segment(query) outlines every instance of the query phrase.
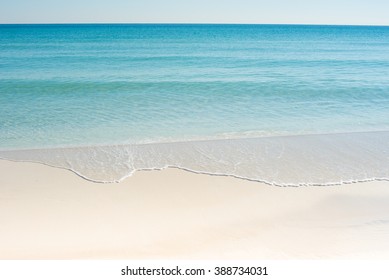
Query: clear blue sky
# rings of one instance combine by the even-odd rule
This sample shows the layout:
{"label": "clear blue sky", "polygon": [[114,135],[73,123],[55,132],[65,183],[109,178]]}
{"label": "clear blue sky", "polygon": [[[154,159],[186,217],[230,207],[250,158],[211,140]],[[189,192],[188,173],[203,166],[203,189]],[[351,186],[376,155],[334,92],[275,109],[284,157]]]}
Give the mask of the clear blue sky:
{"label": "clear blue sky", "polygon": [[61,23],[76,22],[83,23],[87,22],[146,23],[292,23],[301,24],[350,24],[373,25],[389,25],[389,0],[0,0],[0,23]]}

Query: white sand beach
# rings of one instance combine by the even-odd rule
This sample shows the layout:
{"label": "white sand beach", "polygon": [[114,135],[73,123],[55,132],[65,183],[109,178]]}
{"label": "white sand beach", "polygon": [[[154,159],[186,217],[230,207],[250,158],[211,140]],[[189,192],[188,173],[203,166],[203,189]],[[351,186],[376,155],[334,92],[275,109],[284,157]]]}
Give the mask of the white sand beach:
{"label": "white sand beach", "polygon": [[379,181],[328,187],[276,187],[229,177],[201,175],[176,169],[137,172],[122,183],[112,184],[100,184],[87,181],[69,171],[32,163],[13,162],[0,160],[0,259],[335,259],[378,259],[389,258],[389,181]]}

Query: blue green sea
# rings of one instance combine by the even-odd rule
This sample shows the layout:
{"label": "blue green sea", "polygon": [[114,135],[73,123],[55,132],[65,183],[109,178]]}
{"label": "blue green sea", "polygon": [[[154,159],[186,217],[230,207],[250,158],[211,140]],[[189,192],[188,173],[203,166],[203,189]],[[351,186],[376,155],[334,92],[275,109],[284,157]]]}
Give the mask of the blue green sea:
{"label": "blue green sea", "polygon": [[110,182],[123,180],[137,170],[161,169],[169,167],[181,168],[195,172],[231,176],[283,186],[342,184],[348,182],[389,179],[389,27],[371,26],[243,25],[119,24],[54,25],[0,25],[0,157],[6,159],[37,162],[68,169],[87,179],[98,182]]}

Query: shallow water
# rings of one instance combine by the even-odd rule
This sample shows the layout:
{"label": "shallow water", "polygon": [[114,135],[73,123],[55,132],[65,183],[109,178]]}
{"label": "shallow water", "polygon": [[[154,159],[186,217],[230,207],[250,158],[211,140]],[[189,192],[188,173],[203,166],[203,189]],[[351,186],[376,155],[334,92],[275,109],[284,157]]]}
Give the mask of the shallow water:
{"label": "shallow water", "polygon": [[138,169],[151,169],[172,166],[204,173],[229,175],[281,185],[326,184],[388,178],[388,165],[389,97],[389,27],[263,25],[0,25],[0,158],[35,161],[70,169],[89,179],[103,182],[120,180]]}
{"label": "shallow water", "polygon": [[138,170],[153,170],[174,167],[195,172],[216,175],[223,175],[263,182],[274,185],[283,186],[333,185],[337,184],[389,179],[389,132],[370,132],[362,133],[269,137],[246,139],[240,139],[143,144],[108,146],[24,150],[8,151],[0,151],[0,157],[13,160],[38,162],[71,170],[86,179],[98,182],[119,182]]}

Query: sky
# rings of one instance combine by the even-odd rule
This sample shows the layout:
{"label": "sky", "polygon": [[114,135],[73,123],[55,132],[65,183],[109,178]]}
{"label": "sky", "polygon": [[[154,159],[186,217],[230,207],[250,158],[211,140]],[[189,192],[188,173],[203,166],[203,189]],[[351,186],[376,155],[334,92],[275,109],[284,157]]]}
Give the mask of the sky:
{"label": "sky", "polygon": [[0,0],[0,23],[250,23],[291,24],[314,24],[389,25],[389,0]]}

